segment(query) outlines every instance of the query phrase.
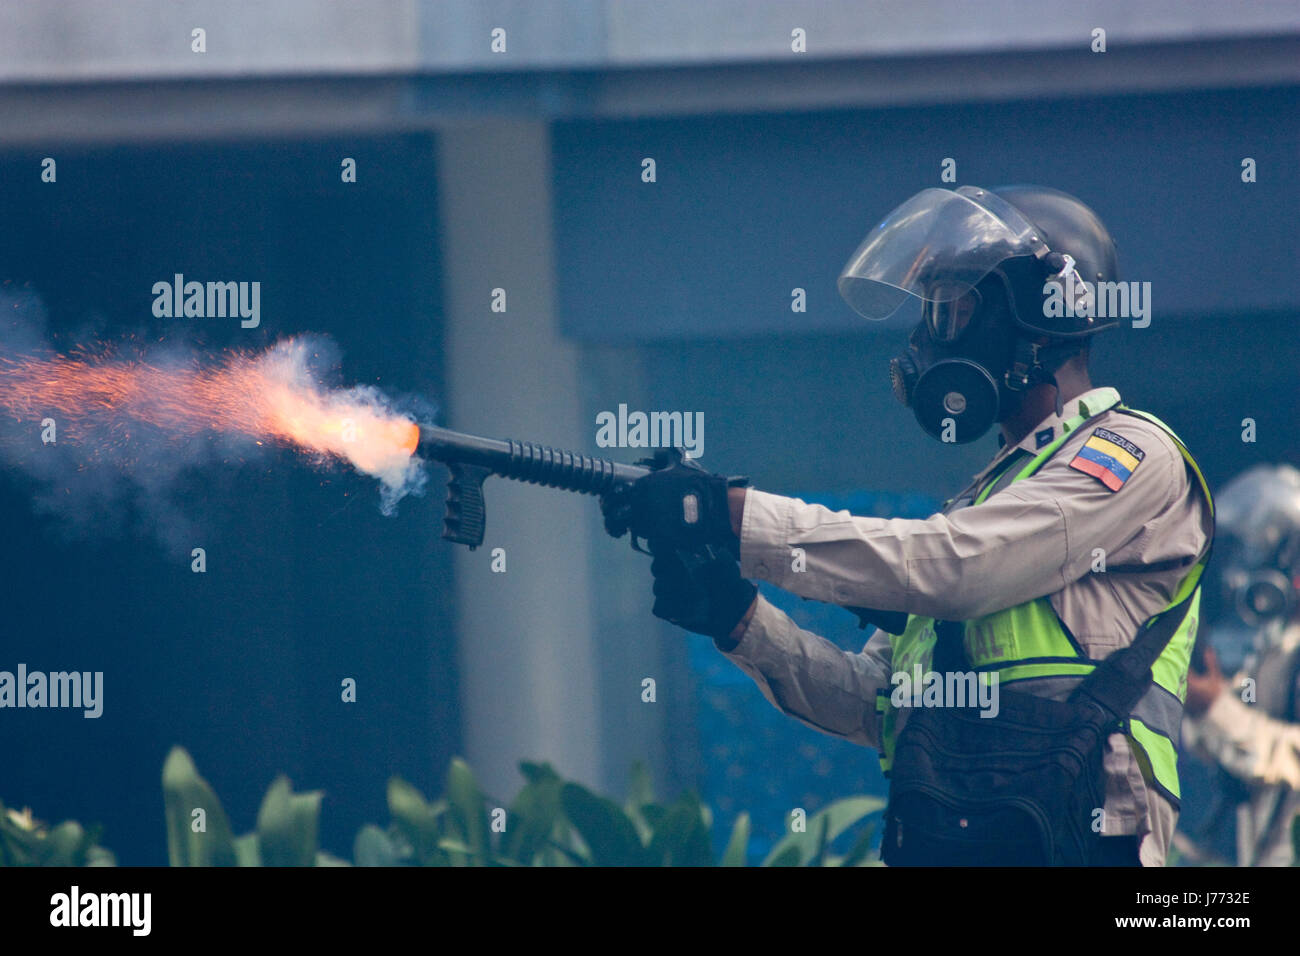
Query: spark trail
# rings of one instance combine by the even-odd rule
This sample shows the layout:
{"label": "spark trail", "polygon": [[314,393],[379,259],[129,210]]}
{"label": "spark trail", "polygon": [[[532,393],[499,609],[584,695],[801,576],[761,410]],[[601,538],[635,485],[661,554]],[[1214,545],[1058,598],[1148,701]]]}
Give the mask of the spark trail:
{"label": "spark trail", "polygon": [[419,434],[412,417],[395,409],[391,400],[374,387],[328,388],[312,370],[312,358],[326,343],[308,337],[282,341],[263,351],[240,350],[219,355],[215,359],[161,362],[121,356],[110,349],[77,351],[70,354],[0,354],[0,408],[14,419],[31,422],[54,418],[60,442],[93,444],[109,440],[118,445],[129,444],[145,425],[165,439],[195,438],[207,434],[244,436],[260,443],[294,447],[319,465],[339,460],[380,481],[383,510],[388,514],[403,495],[418,490],[424,479],[420,459],[413,457]]}

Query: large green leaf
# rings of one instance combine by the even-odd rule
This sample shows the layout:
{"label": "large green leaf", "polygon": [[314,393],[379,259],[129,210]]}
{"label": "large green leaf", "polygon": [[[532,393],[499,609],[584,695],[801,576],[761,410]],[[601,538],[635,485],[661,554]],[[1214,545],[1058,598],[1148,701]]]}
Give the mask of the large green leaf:
{"label": "large green leaf", "polygon": [[762,865],[767,866],[805,865],[816,859],[820,863],[826,847],[843,832],[884,807],[884,801],[874,797],[849,797],[834,802],[809,818],[804,832],[791,832],[775,844]]}
{"label": "large green leaf", "polygon": [[655,799],[651,775],[643,763],[636,761],[630,771],[626,798],[623,805],[624,811],[637,829],[638,835],[643,843],[648,842],[652,836],[653,826],[642,813],[642,807],[653,804]]}
{"label": "large green leaf", "polygon": [[85,829],[77,821],[67,821],[48,829],[28,813],[11,815],[0,803],[0,866],[50,866],[69,867],[92,866],[113,866],[117,864],[112,853],[96,844],[101,830],[97,825]]}
{"label": "large green leaf", "polygon": [[[169,859],[172,866],[235,866],[237,861],[230,824],[213,789],[198,773],[190,755],[183,748],[173,747],[165,762],[162,777]],[[205,829],[199,833],[193,830],[193,812],[202,808]]]}
{"label": "large green leaf", "polygon": [[484,797],[467,763],[458,757],[452,759],[448,772],[446,791],[448,806],[449,836],[465,846],[465,852],[452,852],[452,861],[457,864],[482,865],[489,862],[491,855],[488,816]]}
{"label": "large green leaf", "polygon": [[9,866],[20,866],[35,865],[40,836],[36,829],[25,824],[21,825],[8,817],[8,813],[0,803],[0,865]]}
{"label": "large green leaf", "polygon": [[287,778],[282,775],[275,779],[266,794],[259,810],[257,821],[258,846],[262,866],[311,866],[315,864],[317,851],[321,792],[294,793]]}
{"label": "large green leaf", "polygon": [[827,851],[829,843],[828,834],[830,821],[828,815],[820,815],[817,819],[817,828],[818,837],[813,856],[808,862],[808,866],[820,867],[825,865]]}
{"label": "large green leaf", "polygon": [[85,858],[85,852],[91,842],[80,824],[74,821],[66,821],[52,828],[41,845],[40,862],[42,866],[81,866]]}
{"label": "large green leaf", "polygon": [[258,867],[263,866],[259,849],[257,832],[247,834],[234,838],[234,848],[239,867]]}
{"label": "large green leaf", "polygon": [[742,811],[735,820],[730,838],[719,865],[725,867],[742,867],[746,865],[747,859],[747,849],[750,835],[751,825],[749,814]]}
{"label": "large green leaf", "polygon": [[507,829],[501,844],[501,857],[506,861],[531,866],[545,849],[556,830],[556,824],[561,814],[560,793],[563,782],[550,766],[545,766],[541,771],[530,775],[525,771],[528,781],[521,789],[512,803],[507,818]]}
{"label": "large green leaf", "polygon": [[626,806],[631,807],[636,807],[655,802],[655,797],[652,778],[650,772],[642,762],[638,761],[633,764],[629,774],[629,779]]}
{"label": "large green leaf", "polygon": [[113,867],[117,865],[115,856],[112,852],[101,846],[95,845],[88,848],[85,863],[86,867]]}
{"label": "large green leaf", "polygon": [[429,804],[418,789],[400,778],[394,777],[389,780],[387,791],[387,800],[390,814],[395,826],[410,846],[416,862],[422,865],[434,865],[447,862],[447,855],[437,847],[442,836],[440,829],[440,819],[446,809],[446,803]]}
{"label": "large green leaf", "polygon": [[371,823],[361,828],[355,839],[353,856],[356,866],[397,866],[400,861],[398,851],[392,840],[386,832]]}
{"label": "large green leaf", "polygon": [[713,862],[710,833],[700,804],[693,794],[685,794],[670,807],[666,816],[655,830],[647,852],[648,859],[653,865],[670,866],[711,866]]}
{"label": "large green leaf", "polygon": [[792,845],[788,845],[774,850],[763,862],[760,866],[777,868],[784,867],[796,867],[801,865],[801,847]]}
{"label": "large green leaf", "polygon": [[642,804],[638,809],[638,813],[652,831],[663,824],[669,814],[669,808],[657,803]]}
{"label": "large green leaf", "polygon": [[638,866],[647,864],[645,849],[632,822],[617,804],[575,783],[565,783],[561,791],[561,802],[565,814],[588,848],[591,864],[599,866]]}

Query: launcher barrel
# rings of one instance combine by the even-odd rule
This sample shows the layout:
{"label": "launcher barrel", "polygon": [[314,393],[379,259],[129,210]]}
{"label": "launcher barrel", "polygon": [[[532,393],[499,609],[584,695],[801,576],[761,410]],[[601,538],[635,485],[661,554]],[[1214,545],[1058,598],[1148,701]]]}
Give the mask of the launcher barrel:
{"label": "launcher barrel", "polygon": [[651,471],[648,467],[625,464],[522,441],[494,439],[459,432],[435,426],[422,426],[416,454],[445,463],[450,470],[443,535],[446,539],[475,548],[482,543],[486,518],[482,487],[483,479],[493,474],[506,478],[584,494],[600,495],[620,485],[630,484]]}
{"label": "launcher barrel", "polygon": [[579,493],[599,495],[620,484],[629,484],[650,472],[649,468],[579,454],[529,442],[488,438],[425,425],[420,430],[421,439],[416,453],[449,464],[455,463],[481,466],[498,476]]}

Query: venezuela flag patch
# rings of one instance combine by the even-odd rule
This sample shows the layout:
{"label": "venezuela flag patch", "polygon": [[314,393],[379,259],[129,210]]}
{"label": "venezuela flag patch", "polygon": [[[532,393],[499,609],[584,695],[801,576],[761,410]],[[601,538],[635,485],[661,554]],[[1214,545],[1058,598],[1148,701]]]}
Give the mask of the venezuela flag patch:
{"label": "venezuela flag patch", "polygon": [[1132,442],[1104,428],[1096,428],[1070,463],[1070,467],[1096,478],[1113,492],[1120,490],[1144,458],[1146,454]]}

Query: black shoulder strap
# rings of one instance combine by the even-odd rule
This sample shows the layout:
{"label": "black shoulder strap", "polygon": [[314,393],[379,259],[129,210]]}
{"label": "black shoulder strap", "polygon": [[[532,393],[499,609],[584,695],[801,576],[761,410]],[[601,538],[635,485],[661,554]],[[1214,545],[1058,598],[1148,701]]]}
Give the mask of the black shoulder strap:
{"label": "black shoulder strap", "polygon": [[1111,720],[1124,719],[1146,691],[1153,678],[1152,667],[1190,612],[1193,599],[1198,589],[1199,585],[1192,587],[1182,599],[1145,624],[1130,645],[1112,653],[1085,678],[1071,695],[1072,701],[1087,697],[1102,707]]}

